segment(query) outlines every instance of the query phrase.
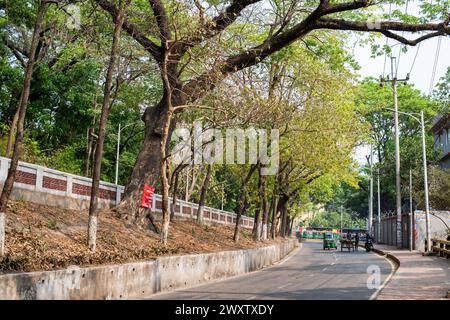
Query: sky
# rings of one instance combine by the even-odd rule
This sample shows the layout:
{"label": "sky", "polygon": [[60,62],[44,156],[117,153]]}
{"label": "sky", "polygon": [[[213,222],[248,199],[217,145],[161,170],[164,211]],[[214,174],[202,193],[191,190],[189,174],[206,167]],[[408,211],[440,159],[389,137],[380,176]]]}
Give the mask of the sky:
{"label": "sky", "polygon": [[[436,37],[431,39],[421,42],[420,46],[410,47],[406,53],[400,53],[400,60],[398,68],[398,78],[405,78],[407,73],[411,71],[409,83],[413,84],[425,94],[429,94],[430,84],[434,86],[445,73],[450,64],[450,37],[441,37],[441,43],[434,81],[432,81],[432,72],[435,60],[438,42],[438,38]],[[371,49],[369,45],[363,47],[359,45],[353,48],[354,57],[361,67],[359,71],[361,78],[371,76],[377,78],[383,74],[384,56],[375,58],[371,58]],[[367,163],[366,156],[370,153],[370,149],[365,146],[357,149],[355,156],[356,160],[362,165]],[[399,46],[395,40],[389,38],[388,45],[394,45],[393,54],[398,60],[399,52]],[[409,3],[408,12],[413,14],[418,13],[419,9],[416,3]],[[386,61],[385,76],[390,72],[390,60],[388,56]],[[379,44],[384,45],[387,38],[382,37],[379,41]],[[411,40],[418,36],[404,34]],[[416,53],[417,55],[414,65],[413,63]],[[404,7],[399,9],[404,10]],[[399,106],[400,111],[402,106]]]}

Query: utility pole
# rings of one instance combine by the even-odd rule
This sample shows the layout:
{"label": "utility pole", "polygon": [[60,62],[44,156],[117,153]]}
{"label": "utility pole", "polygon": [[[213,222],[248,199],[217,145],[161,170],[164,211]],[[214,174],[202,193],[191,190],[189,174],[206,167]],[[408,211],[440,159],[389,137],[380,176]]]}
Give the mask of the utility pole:
{"label": "utility pole", "polygon": [[377,168],[377,189],[378,211],[377,222],[378,220],[377,227],[377,243],[381,243],[381,210],[380,191],[380,181],[379,168]]}
{"label": "utility pole", "polygon": [[340,214],[341,218],[341,224],[340,222],[341,228],[341,235],[343,231],[342,228],[343,230],[343,209],[342,204],[340,208],[341,210],[340,209],[341,216]]}
{"label": "utility pole", "polygon": [[395,57],[391,57],[391,79],[387,79],[381,78],[381,85],[386,82],[391,83],[391,89],[393,93],[394,107],[394,123],[395,143],[396,175],[396,212],[397,216],[396,223],[396,240],[397,248],[402,248],[402,228],[401,221],[402,217],[401,212],[401,188],[400,165],[400,146],[399,141],[398,108],[397,86],[399,82],[405,82],[409,80],[409,73],[405,79],[397,79],[397,74],[394,75]]}
{"label": "utility pole", "polygon": [[421,113],[421,117],[422,139],[423,162],[424,185],[425,201],[426,223],[426,230],[427,248],[427,252],[430,253],[431,251],[431,243],[430,228],[429,205],[428,182],[427,168],[426,145],[425,133],[424,114],[422,110]]}
{"label": "utility pole", "polygon": [[369,196],[369,215],[368,220],[369,218],[368,225],[368,229],[369,235],[373,236],[372,230],[373,212],[373,148],[371,144],[370,153],[369,163],[370,169],[370,177]]}
{"label": "utility pole", "polygon": [[409,237],[409,250],[412,251],[412,243],[413,239],[412,234],[412,228],[413,224],[412,222],[413,212],[413,208],[412,189],[412,171],[410,167],[409,174],[409,181],[410,205],[409,224],[409,230],[410,228]]}
{"label": "utility pole", "polygon": [[[430,225],[429,202],[428,179],[427,168],[426,145],[426,135],[425,131],[424,114],[422,110],[420,114],[420,119],[416,117],[417,113],[409,113],[398,111],[398,113],[410,116],[417,121],[421,125],[422,139],[422,154],[424,182],[425,207],[426,233],[426,237],[427,245],[425,249],[426,253],[431,251],[431,242]],[[392,111],[395,111],[391,109],[383,108]]]}

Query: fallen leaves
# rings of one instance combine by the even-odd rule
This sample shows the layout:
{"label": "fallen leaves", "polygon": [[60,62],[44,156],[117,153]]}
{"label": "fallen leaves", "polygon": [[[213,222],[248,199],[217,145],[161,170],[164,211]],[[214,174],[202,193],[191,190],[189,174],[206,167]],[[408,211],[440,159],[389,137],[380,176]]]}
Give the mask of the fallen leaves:
{"label": "fallen leaves", "polygon": [[132,261],[154,259],[159,256],[168,255],[198,253],[240,249],[267,245],[269,241],[256,243],[251,240],[251,231],[241,230],[241,241],[237,244],[232,240],[233,226],[200,226],[191,221],[180,221],[176,220],[171,223],[169,237],[169,245],[163,246],[159,240],[159,236],[151,231],[132,225],[128,222],[115,216],[109,211],[100,212],[97,249],[95,253],[88,250],[86,243],[87,225],[88,214],[86,210],[81,211],[64,209],[24,202],[12,202],[7,214],[6,245],[6,254],[0,260],[0,273],[17,272],[24,272],[65,268],[71,265],[85,266],[92,265],[124,263]]}

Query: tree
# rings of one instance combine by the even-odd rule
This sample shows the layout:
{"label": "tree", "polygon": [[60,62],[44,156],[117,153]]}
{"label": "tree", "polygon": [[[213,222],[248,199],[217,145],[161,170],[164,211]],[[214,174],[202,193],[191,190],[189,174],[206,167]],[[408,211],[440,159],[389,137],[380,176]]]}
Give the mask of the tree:
{"label": "tree", "polygon": [[[255,0],[243,1],[233,1],[228,5],[221,4],[220,9],[215,11],[215,5],[205,8],[197,1],[195,8],[178,3],[168,3],[158,0],[149,1],[150,10],[138,3],[145,17],[140,20],[131,14],[125,19],[124,26],[125,31],[140,44],[159,65],[164,89],[164,94],[159,103],[146,109],[143,119],[146,125],[146,134],[137,160],[125,192],[121,207],[127,210],[136,210],[143,184],[154,184],[159,174],[165,179],[165,166],[160,164],[164,160],[166,136],[171,134],[174,122],[173,114],[185,108],[179,108],[193,103],[210,91],[229,75],[256,64],[294,42],[305,37],[315,30],[347,30],[379,33],[409,45],[414,45],[429,38],[450,33],[448,21],[437,23],[411,23],[388,21],[383,21],[374,25],[363,21],[365,15],[360,13],[360,9],[374,6],[373,2],[365,0],[334,4],[321,0],[319,4],[307,3],[303,6],[297,1],[290,10],[285,10],[286,14],[281,16],[274,14],[277,18],[270,24],[270,28],[246,41],[241,41],[242,46],[235,50],[226,49],[215,51],[207,63],[201,64],[195,58],[199,56],[202,48],[208,48],[208,43],[219,44],[219,35],[229,34],[239,36],[239,28],[233,28],[241,23],[240,19],[247,8],[252,7],[255,13],[261,15],[263,11],[257,5],[260,1]],[[102,8],[116,18],[118,11],[116,6],[107,0],[95,0]],[[411,41],[396,33],[396,31],[414,32],[429,31],[425,34]],[[202,66],[204,71],[188,74],[189,65]],[[431,6],[425,13],[436,12],[436,7]],[[162,194],[166,194],[167,184],[162,183]],[[443,21],[448,17],[442,12],[438,12]],[[214,18],[209,17],[215,13]],[[165,207],[163,200],[163,212]]]}
{"label": "tree", "polygon": [[117,54],[119,49],[119,45],[122,27],[125,16],[126,4],[121,1],[119,11],[115,23],[115,27],[113,37],[113,43],[111,49],[110,59],[104,85],[103,100],[102,111],[100,121],[93,168],[92,182],[90,202],[89,212],[88,233],[88,244],[91,251],[96,251],[96,239],[98,219],[98,214],[97,210],[98,202],[98,197],[103,149],[104,141],[106,133],[106,126],[111,106],[111,93],[114,69],[116,65]]}
{"label": "tree", "polygon": [[26,64],[26,68],[19,105],[18,104],[17,134],[14,145],[14,149],[6,181],[5,181],[0,198],[0,256],[4,254],[5,232],[5,214],[15,178],[15,174],[22,151],[22,146],[24,131],[24,123],[28,102],[30,91],[31,81],[33,74],[34,65],[36,60],[36,54],[39,38],[47,7],[47,0],[39,0],[37,6],[37,11],[32,39],[30,49],[29,58]]}

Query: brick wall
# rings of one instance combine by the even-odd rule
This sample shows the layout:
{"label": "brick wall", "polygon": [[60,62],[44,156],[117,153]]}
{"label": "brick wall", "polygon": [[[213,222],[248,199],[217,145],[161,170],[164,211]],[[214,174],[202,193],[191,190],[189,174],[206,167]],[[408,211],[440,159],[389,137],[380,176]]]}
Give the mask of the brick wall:
{"label": "brick wall", "polygon": [[36,185],[36,174],[31,173],[18,170],[16,172],[15,181],[17,182],[26,184],[31,185]]}
{"label": "brick wall", "polygon": [[65,180],[44,176],[43,179],[43,187],[49,189],[62,191],[66,192],[67,190],[67,181]]}
{"label": "brick wall", "polygon": [[[32,164],[19,162],[15,179],[14,189],[25,190],[34,196],[28,196],[29,201],[41,203],[39,194],[43,193],[56,196],[54,200],[45,200],[50,202],[45,204],[72,208],[68,203],[74,199],[76,202],[76,208],[82,209],[88,207],[92,181],[90,178],[78,176]],[[102,207],[113,206],[120,200],[124,190],[124,187],[105,182],[100,182],[99,197],[102,201]],[[230,224],[234,224],[236,220],[233,213],[206,207],[204,207],[204,217],[208,220],[212,220],[219,223]],[[176,204],[175,211],[176,215],[191,215],[196,217],[198,209],[196,204],[178,200]],[[0,157],[0,184],[4,183],[7,176],[10,160],[9,158]],[[162,207],[161,195],[154,194],[154,207],[156,211],[160,211]],[[249,226],[253,225],[251,218],[243,216],[241,223]],[[61,201],[60,197],[67,197],[68,202]]]}

